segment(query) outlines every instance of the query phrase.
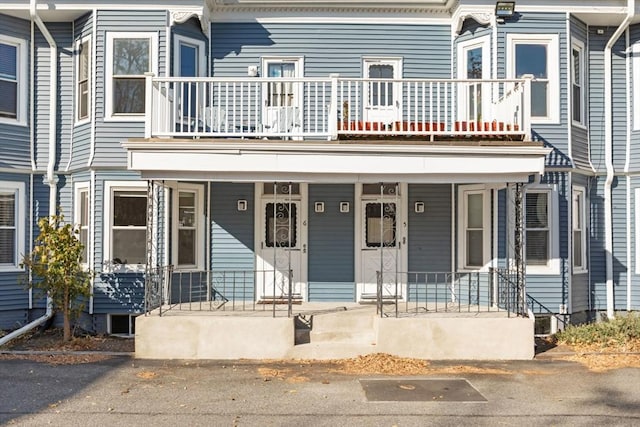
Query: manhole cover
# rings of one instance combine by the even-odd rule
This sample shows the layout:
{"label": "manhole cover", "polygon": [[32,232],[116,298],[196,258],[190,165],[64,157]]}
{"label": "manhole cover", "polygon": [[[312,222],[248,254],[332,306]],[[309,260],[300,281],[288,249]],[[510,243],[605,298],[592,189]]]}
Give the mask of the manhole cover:
{"label": "manhole cover", "polygon": [[462,379],[425,379],[421,380],[409,379],[405,380],[399,379],[387,380],[389,379],[369,379],[365,380],[359,380],[368,401],[437,401],[460,402],[468,401],[473,402],[483,402],[487,400],[466,380]]}

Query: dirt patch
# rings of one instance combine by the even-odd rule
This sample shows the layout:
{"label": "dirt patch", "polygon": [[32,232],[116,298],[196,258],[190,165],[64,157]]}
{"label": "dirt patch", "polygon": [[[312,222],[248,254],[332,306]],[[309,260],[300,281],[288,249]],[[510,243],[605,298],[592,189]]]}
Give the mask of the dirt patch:
{"label": "dirt patch", "polygon": [[338,368],[334,371],[346,374],[374,374],[397,375],[417,375],[430,373],[429,362],[421,359],[404,358],[382,353],[376,353],[348,359],[335,360],[331,362]]}
{"label": "dirt patch", "polygon": [[134,340],[110,336],[90,336],[76,337],[66,343],[62,341],[63,334],[61,328],[49,328],[49,329],[32,331],[7,343],[0,350],[26,352],[51,352],[51,354],[0,354],[0,360],[27,360],[55,365],[71,365],[102,362],[113,357],[107,353],[128,353],[134,351]]}
{"label": "dirt patch", "polygon": [[562,359],[580,363],[590,370],[596,372],[602,372],[615,369],[630,368],[640,368],[640,339],[635,339],[621,343],[613,341],[606,343],[567,345],[575,354],[564,357]]}

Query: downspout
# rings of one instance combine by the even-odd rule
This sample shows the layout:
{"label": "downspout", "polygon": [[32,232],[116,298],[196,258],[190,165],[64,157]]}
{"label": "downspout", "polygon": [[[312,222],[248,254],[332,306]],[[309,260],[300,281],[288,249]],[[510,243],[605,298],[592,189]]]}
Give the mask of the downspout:
{"label": "downspout", "polygon": [[612,99],[612,47],[629,25],[635,13],[635,0],[628,0],[627,7],[627,13],[623,21],[613,34],[606,44],[604,52],[604,92],[605,138],[604,142],[605,148],[606,178],[604,185],[605,237],[606,292],[607,300],[607,317],[612,320],[615,316],[614,309],[613,272],[613,233],[612,226],[613,222],[612,213],[612,184],[615,172],[613,164]]}
{"label": "downspout", "polygon": [[[56,147],[57,89],[57,45],[43,22],[37,13],[36,4],[36,0],[30,0],[30,13],[32,22],[35,22],[49,44],[51,52],[50,65],[50,97],[49,148],[49,156],[47,168],[47,174],[45,180],[50,188],[49,214],[53,216],[56,212],[56,178],[54,174]],[[53,310],[51,298],[47,296],[45,314],[39,318],[5,336],[0,339],[0,346],[46,322],[53,316]],[[35,48],[32,48],[32,53],[31,62],[35,65]],[[31,43],[34,47],[36,37],[32,37]],[[31,127],[35,128],[35,123],[32,116]],[[34,78],[33,73],[31,78]],[[31,68],[34,70],[35,66]]]}

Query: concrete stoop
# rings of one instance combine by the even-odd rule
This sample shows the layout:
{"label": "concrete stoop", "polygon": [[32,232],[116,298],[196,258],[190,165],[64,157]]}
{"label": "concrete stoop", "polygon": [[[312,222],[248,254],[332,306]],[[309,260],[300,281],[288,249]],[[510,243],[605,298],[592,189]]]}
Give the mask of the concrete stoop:
{"label": "concrete stoop", "polygon": [[[308,328],[308,340],[297,342],[287,355],[291,358],[300,359],[308,359],[325,360],[357,357],[357,356],[376,352],[377,321],[375,308],[366,307],[330,313],[317,314],[306,318],[306,322],[297,322],[297,325],[302,327],[306,324]],[[304,335],[298,332],[301,330],[297,328],[298,338]]]}

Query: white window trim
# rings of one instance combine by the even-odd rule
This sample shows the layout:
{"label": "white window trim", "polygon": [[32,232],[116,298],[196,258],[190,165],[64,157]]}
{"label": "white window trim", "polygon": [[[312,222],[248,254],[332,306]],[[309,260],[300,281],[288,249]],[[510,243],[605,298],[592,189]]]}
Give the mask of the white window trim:
{"label": "white window trim", "polygon": [[[527,274],[536,275],[553,275],[560,274],[559,239],[559,212],[558,191],[556,186],[552,184],[539,184],[537,185],[530,185],[526,187],[524,203],[525,203],[524,209],[526,214],[526,193],[548,193],[548,199],[549,236],[549,259],[546,265],[531,265],[527,264],[526,269]],[[526,244],[526,218],[525,220],[525,246]]]}
{"label": "white window trim", "polygon": [[640,188],[636,188],[634,191],[635,201],[635,232],[633,237],[635,241],[635,273],[640,275]]}
{"label": "white window trim", "polygon": [[515,46],[518,44],[547,44],[548,79],[548,107],[549,109],[547,117],[531,117],[531,123],[543,123],[556,124],[560,122],[559,107],[560,100],[559,91],[559,38],[557,34],[513,34],[507,34],[507,78],[511,79],[515,78]]}
{"label": "white window trim", "polygon": [[[74,183],[74,209],[73,224],[80,232],[81,220],[81,196],[83,192],[87,192],[89,215],[88,234],[89,240],[91,235],[91,213],[92,205],[91,207],[90,183],[86,181]],[[90,244],[88,242],[87,249],[87,260],[81,264],[86,270],[90,264],[92,257]]]}
{"label": "white window trim", "polygon": [[[370,65],[392,65],[394,72],[393,80],[402,79],[403,73],[403,57],[367,56],[362,56],[362,69],[361,74],[363,78],[367,78],[367,70]],[[397,82],[393,83],[393,107],[395,111],[395,116],[392,121],[396,121],[401,119],[401,108],[403,96],[402,84]],[[369,98],[368,90],[368,85],[363,85],[363,92],[362,97],[364,105],[368,108]],[[371,121],[365,113],[364,119]]]}
{"label": "white window trim", "polygon": [[[466,73],[467,69],[467,51],[480,47],[482,51],[482,79],[490,79],[491,72],[490,53],[490,36],[483,36],[458,43],[457,48],[457,54],[458,58],[457,65],[457,78],[463,80],[467,79]],[[467,96],[468,92],[461,87],[458,93],[459,100],[457,109],[458,113],[458,117],[467,117],[466,108],[468,103]],[[490,96],[483,96],[482,105],[482,111],[490,112]],[[483,84],[482,92],[490,93],[491,88],[491,84]]]}
{"label": "white window trim", "polygon": [[[462,185],[458,187],[458,236],[458,270],[463,272],[468,271],[487,271],[491,265],[491,190],[483,185]],[[482,258],[483,266],[481,267],[466,265],[466,234],[467,194],[483,194],[483,253]]]}
{"label": "white window trim", "polygon": [[[129,338],[130,337],[134,337],[134,334],[132,334],[132,323],[136,320],[134,320],[137,316],[137,314],[123,313],[112,313],[108,315],[107,330],[107,334],[116,336]],[[112,316],[129,316],[129,333],[127,334],[116,333],[112,332]]]}
{"label": "white window trim", "polygon": [[191,38],[182,35],[174,34],[173,53],[173,76],[181,76],[180,71],[181,60],[180,49],[181,44],[184,44],[196,46],[198,50],[198,75],[202,77],[207,75],[206,58],[205,54],[206,50],[204,41]]}
{"label": "white window trim", "polygon": [[[572,234],[571,233],[572,249],[572,258],[571,263],[573,267],[573,273],[578,273],[580,274],[588,272],[587,258],[586,225],[586,188],[582,186],[572,186],[572,214],[571,228]],[[580,218],[582,226],[581,233],[581,244],[582,252],[581,250],[582,266],[580,267],[576,267],[573,262],[575,255],[575,246],[573,243],[573,235],[575,230],[574,226],[575,210],[573,206],[575,199],[578,193],[581,197],[582,204],[581,209],[581,218]]]}
{"label": "white window trim", "polygon": [[[193,269],[200,270],[204,269],[204,233],[205,221],[203,207],[203,198],[204,190],[201,185],[193,184],[185,184],[181,183],[173,187],[172,214],[172,255],[173,263],[176,267],[176,269],[185,270]],[[196,264],[182,265],[178,265],[178,251],[179,247],[178,242],[179,192],[190,192],[195,193],[196,225]]]}
{"label": "white window trim", "polygon": [[104,208],[103,245],[103,272],[110,272],[118,271],[123,272],[139,272],[145,270],[145,264],[125,264],[113,265],[112,261],[112,249],[111,245],[112,237],[112,229],[111,225],[113,216],[113,195],[115,191],[147,191],[147,186],[146,181],[104,181]]}
{"label": "white window trim", "polygon": [[25,40],[0,34],[0,43],[16,46],[17,63],[16,66],[17,88],[17,95],[16,118],[0,117],[0,123],[26,126],[28,113],[27,109],[28,103],[28,71],[27,60],[28,56],[27,49],[27,43]]}
{"label": "white window trim", "polygon": [[[571,118],[573,125],[586,128],[585,121],[586,114],[586,82],[585,51],[585,44],[580,40],[572,38],[570,60],[571,61],[570,68],[570,76],[571,104],[570,108],[571,112]],[[582,80],[580,85],[581,91],[581,114],[580,121],[575,121],[573,118],[573,85],[574,79],[573,52],[575,50],[579,51],[580,69]]]}
{"label": "white window trim", "polygon": [[104,100],[105,108],[104,121],[127,122],[145,122],[145,114],[113,114],[113,67],[114,39],[148,38],[150,41],[150,46],[151,72],[158,76],[158,34],[154,32],[107,32],[106,38],[107,43],[106,47]]}
{"label": "white window trim", "polygon": [[633,58],[632,61],[632,66],[633,98],[633,130],[640,130],[640,41],[638,41],[633,44],[632,49]]}
{"label": "white window trim", "polygon": [[15,198],[15,236],[16,240],[15,244],[14,263],[0,264],[0,272],[24,271],[20,267],[21,258],[25,252],[25,224],[26,220],[25,203],[25,184],[23,183],[6,181],[0,181],[0,194],[13,194]]}
{"label": "white window trim", "polygon": [[[92,79],[93,59],[92,50],[93,46],[91,42],[91,36],[86,36],[76,41],[75,46],[75,52],[77,52],[75,60],[75,65],[74,88],[75,95],[74,118],[76,126],[90,122],[92,114],[91,107],[92,109]],[[87,105],[88,113],[86,118],[79,119],[80,111],[80,95],[79,91],[80,65],[80,49],[82,44],[87,43],[89,51],[88,60],[88,67],[89,67],[87,79],[88,93]]]}
{"label": "white window trim", "polygon": [[[261,58],[261,77],[268,77],[268,65],[274,63],[295,63],[294,68],[295,78],[304,77],[304,57],[300,56],[294,56],[290,57],[286,56],[265,56]],[[303,105],[303,95],[301,90],[297,90],[296,96],[293,104],[299,107]],[[264,100],[268,100],[268,89],[266,84],[263,84],[262,95]]]}

